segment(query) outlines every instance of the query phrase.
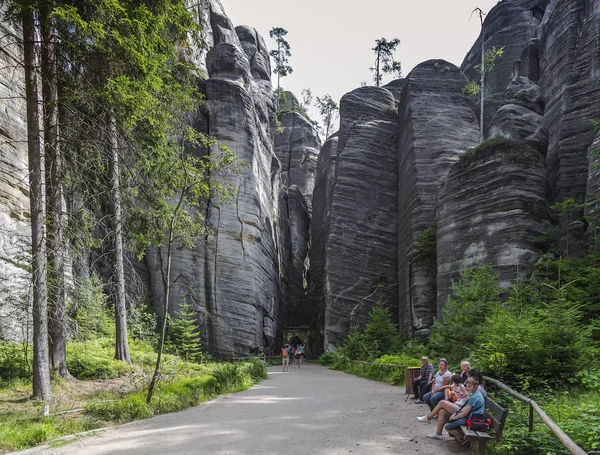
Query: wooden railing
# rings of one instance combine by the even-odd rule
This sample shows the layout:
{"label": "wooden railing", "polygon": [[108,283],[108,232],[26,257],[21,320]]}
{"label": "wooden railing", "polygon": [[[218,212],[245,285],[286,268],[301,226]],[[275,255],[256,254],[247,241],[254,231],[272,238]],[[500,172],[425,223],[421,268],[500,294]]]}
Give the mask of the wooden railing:
{"label": "wooden railing", "polygon": [[[529,431],[533,432],[534,412],[541,418],[542,422],[546,424],[564,446],[569,450],[572,455],[588,455],[582,448],[575,444],[563,430],[550,419],[534,400],[518,393],[503,383],[495,379],[484,376],[486,382],[495,386],[506,392],[510,395],[519,400],[530,405],[529,416]],[[405,371],[408,366],[393,364],[385,364],[352,360],[351,363],[356,363],[366,365],[372,365],[403,368]]]}
{"label": "wooden railing", "polygon": [[529,414],[529,432],[533,431],[534,410],[541,419],[550,429],[565,447],[574,455],[588,455],[585,451],[574,443],[564,431],[550,419],[534,400],[518,393],[498,380],[484,376],[485,382],[492,384],[508,393],[508,394],[521,401],[530,405]]}

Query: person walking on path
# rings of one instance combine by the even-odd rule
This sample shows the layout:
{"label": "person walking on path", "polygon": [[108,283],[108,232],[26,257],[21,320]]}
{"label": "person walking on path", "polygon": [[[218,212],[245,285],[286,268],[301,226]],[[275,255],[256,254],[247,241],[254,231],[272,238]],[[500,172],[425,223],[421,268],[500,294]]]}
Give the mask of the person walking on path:
{"label": "person walking on path", "polygon": [[284,345],[282,349],[281,348],[282,362],[283,372],[289,372],[289,361],[288,348],[288,344]]}
{"label": "person walking on path", "polygon": [[428,357],[423,355],[422,360],[422,364],[420,368],[420,373],[418,377],[413,381],[412,386],[412,390],[414,394],[413,399],[418,400],[417,403],[421,402],[422,403],[424,402],[423,397],[428,390],[426,386],[430,381],[434,373],[434,368],[432,364],[428,362]]}
{"label": "person walking on path", "polygon": [[298,346],[296,349],[294,354],[295,358],[294,357],[295,363],[295,368],[296,370],[300,370],[300,366],[302,361],[302,356],[300,347]]}

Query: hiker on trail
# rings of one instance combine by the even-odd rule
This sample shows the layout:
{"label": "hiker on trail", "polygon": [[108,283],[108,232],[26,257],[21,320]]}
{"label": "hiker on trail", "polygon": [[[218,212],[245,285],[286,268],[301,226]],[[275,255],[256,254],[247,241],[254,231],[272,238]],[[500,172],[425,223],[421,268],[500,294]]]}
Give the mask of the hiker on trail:
{"label": "hiker on trail", "polygon": [[266,362],[266,355],[264,349],[264,347],[260,347],[259,349],[258,356],[259,360],[263,362]]}
{"label": "hiker on trail", "polygon": [[302,356],[301,351],[299,346],[298,346],[295,351],[294,355],[295,365],[296,365],[295,369],[298,370],[300,369],[301,362],[302,360]]}
{"label": "hiker on trail", "polygon": [[305,348],[303,344],[302,344],[299,346],[301,351],[301,363],[305,361]]}
{"label": "hiker on trail", "polygon": [[282,360],[283,372],[289,371],[289,362],[288,345],[286,344],[281,350]]}
{"label": "hiker on trail", "polygon": [[424,403],[424,395],[429,391],[430,387],[428,385],[432,378],[434,374],[434,368],[432,364],[428,362],[428,357],[423,355],[422,360],[422,365],[420,368],[420,373],[418,377],[413,381],[412,385],[412,389],[414,394],[413,399],[418,400],[417,403]]}

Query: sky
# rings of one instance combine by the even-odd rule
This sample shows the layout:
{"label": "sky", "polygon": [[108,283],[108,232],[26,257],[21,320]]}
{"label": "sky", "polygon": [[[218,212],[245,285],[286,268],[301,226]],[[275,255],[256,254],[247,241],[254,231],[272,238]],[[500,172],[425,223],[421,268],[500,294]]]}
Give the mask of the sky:
{"label": "sky", "polygon": [[[293,73],[281,79],[282,88],[291,91],[300,99],[302,89],[310,88],[314,97],[330,94],[336,102],[346,93],[358,87],[363,83],[372,84],[373,73],[368,70],[374,65],[375,56],[372,50],[376,39],[383,38],[390,39],[399,38],[401,42],[393,56],[402,63],[402,75],[406,76],[415,65],[433,58],[444,59],[459,66],[481,32],[479,17],[471,14],[476,6],[487,13],[499,0],[380,0],[355,1],[347,0],[221,0],[224,10],[235,26],[248,25],[255,27],[265,40],[269,49],[275,48],[275,43],[269,36],[269,30],[273,27],[282,27],[288,31],[286,38],[290,46],[289,64],[293,69]],[[383,84],[392,79],[389,75],[384,77]]]}

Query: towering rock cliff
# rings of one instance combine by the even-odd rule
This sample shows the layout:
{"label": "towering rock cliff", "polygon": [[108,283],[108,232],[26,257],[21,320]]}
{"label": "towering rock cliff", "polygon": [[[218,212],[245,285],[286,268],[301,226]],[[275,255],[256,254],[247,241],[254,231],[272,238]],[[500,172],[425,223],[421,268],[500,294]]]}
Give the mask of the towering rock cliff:
{"label": "towering rock cliff", "polygon": [[[30,228],[28,181],[26,114],[24,86],[24,73],[21,65],[23,52],[21,45],[22,33],[20,28],[3,20],[0,24],[0,257],[0,337],[11,339],[23,336],[16,323],[18,319],[25,320],[27,313],[26,306],[29,292],[28,279],[29,262],[27,256],[30,249]],[[5,11],[3,6],[0,10],[0,15],[4,18]]]}
{"label": "towering rock cliff", "polygon": [[573,198],[578,202],[583,202],[585,198],[587,175],[587,152],[596,134],[592,121],[600,118],[600,53],[597,43],[599,38],[600,22],[598,2],[587,0],[553,0],[548,7],[542,23],[539,48],[540,83],[546,99],[546,109],[544,120],[549,127],[549,143],[547,159],[548,174],[552,187],[553,199],[557,201]]}
{"label": "towering rock cliff", "polygon": [[548,206],[549,188],[543,159],[539,152],[521,143],[502,139],[496,139],[467,152],[452,166],[442,189],[437,209],[437,224],[438,276],[437,285],[438,305],[441,310],[451,289],[451,281],[459,278],[461,267],[473,268],[480,264],[490,264],[499,276],[499,287],[507,288],[519,276],[526,276],[539,251],[538,240],[550,225],[552,215]]}
{"label": "towering rock cliff", "polygon": [[[501,99],[503,93],[513,76],[513,66],[515,61],[521,58],[524,50],[530,41],[538,37],[539,27],[549,0],[506,0],[499,3],[489,11],[485,19],[480,36],[466,56],[461,66],[461,70],[465,73],[470,80],[479,82],[480,74],[478,67],[481,62],[481,45],[482,33],[484,37],[484,43],[486,51],[493,48],[503,48],[503,55],[496,59],[493,70],[487,74],[485,81],[485,98],[484,128],[486,132],[490,121],[496,111],[503,103]],[[530,51],[534,61],[536,56],[535,51]],[[532,62],[535,66],[538,62]],[[529,77],[529,73],[524,75]]]}
{"label": "towering rock cliff", "polygon": [[447,174],[451,166],[465,149],[478,143],[479,129],[473,103],[462,91],[469,81],[455,66],[442,60],[430,60],[417,66],[405,79],[399,106],[398,173],[398,263],[399,309],[401,325],[412,333],[425,334],[437,313],[436,281],[437,269],[435,251],[428,254],[420,250],[420,241],[428,228],[436,228],[435,206],[437,199],[437,185]]}
{"label": "towering rock cliff", "polygon": [[[325,185],[325,192],[331,191],[331,199],[324,204],[329,207],[329,225],[326,233],[312,231],[321,243],[325,235],[325,249],[316,253],[326,255],[314,260],[325,268],[313,291],[325,297],[324,320],[324,347],[328,348],[340,343],[354,325],[361,324],[350,316],[352,312],[361,316],[368,314],[378,296],[377,292],[379,288],[392,308],[397,307],[396,292],[384,292],[391,286],[395,289],[395,277],[397,273],[396,241],[397,231],[397,162],[395,146],[396,141],[397,121],[393,95],[385,89],[374,87],[362,87],[344,95],[340,103],[340,126],[335,163],[335,174],[330,188]],[[317,229],[325,227],[321,223]]]}

